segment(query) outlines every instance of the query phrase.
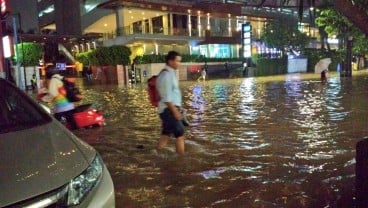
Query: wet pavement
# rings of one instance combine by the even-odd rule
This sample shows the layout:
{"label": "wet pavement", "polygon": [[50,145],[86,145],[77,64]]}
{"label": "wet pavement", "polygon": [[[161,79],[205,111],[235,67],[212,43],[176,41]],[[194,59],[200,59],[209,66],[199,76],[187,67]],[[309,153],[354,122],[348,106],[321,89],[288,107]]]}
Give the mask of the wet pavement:
{"label": "wet pavement", "polygon": [[205,83],[189,82],[181,82],[186,107],[192,124],[187,130],[186,156],[176,156],[174,140],[169,144],[169,148],[158,153],[154,151],[160,134],[160,122],[155,110],[148,102],[145,87],[140,85],[127,88],[114,86],[84,85],[82,90],[85,96],[84,103],[94,103],[98,109],[102,110],[107,120],[107,126],[102,128],[77,130],[75,134],[92,145],[101,153],[112,175],[116,190],[117,207],[245,207],[253,208],[284,207],[351,207],[354,193],[355,143],[368,135],[367,119],[368,115],[368,72],[350,79],[341,79],[335,75],[329,79],[327,84],[319,83],[317,75],[292,75],[263,78],[216,80]]}

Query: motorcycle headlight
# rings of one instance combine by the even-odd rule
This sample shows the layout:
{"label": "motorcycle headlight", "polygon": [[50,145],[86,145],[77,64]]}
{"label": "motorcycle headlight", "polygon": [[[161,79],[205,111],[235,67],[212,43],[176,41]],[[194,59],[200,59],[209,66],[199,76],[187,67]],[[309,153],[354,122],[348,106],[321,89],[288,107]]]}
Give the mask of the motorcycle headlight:
{"label": "motorcycle headlight", "polygon": [[67,202],[68,206],[72,206],[79,205],[83,200],[99,181],[101,177],[104,165],[102,160],[100,156],[97,154],[95,158],[89,167],[81,174],[72,180],[71,181],[68,186],[68,197]]}

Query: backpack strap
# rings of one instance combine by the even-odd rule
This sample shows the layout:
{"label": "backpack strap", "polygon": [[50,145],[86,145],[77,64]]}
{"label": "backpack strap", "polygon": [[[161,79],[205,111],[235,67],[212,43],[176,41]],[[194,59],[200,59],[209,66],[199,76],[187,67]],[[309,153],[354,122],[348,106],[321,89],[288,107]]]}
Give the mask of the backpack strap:
{"label": "backpack strap", "polygon": [[159,74],[159,75],[164,72],[168,72],[169,71],[165,68],[161,70]]}

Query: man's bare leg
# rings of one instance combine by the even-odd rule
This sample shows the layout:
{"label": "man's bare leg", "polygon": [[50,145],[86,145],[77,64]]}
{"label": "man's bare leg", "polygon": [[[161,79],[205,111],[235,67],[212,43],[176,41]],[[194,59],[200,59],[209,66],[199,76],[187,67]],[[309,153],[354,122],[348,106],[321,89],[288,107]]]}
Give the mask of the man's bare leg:
{"label": "man's bare leg", "polygon": [[183,136],[176,138],[176,152],[179,154],[184,154],[185,152],[185,137]]}
{"label": "man's bare leg", "polygon": [[170,137],[166,135],[162,135],[159,141],[158,149],[160,150],[161,149],[165,147],[166,147],[167,144],[169,139],[170,139]]}

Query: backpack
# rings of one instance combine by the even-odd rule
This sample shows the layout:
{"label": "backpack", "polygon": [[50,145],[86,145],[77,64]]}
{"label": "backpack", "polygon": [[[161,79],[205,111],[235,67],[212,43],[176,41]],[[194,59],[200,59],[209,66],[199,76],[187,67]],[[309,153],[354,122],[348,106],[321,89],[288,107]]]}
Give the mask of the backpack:
{"label": "backpack", "polygon": [[77,87],[74,82],[69,81],[64,77],[61,81],[63,82],[64,88],[66,92],[66,95],[67,99],[71,102],[77,102],[81,100],[81,94],[78,88]]}
{"label": "backpack", "polygon": [[167,71],[168,70],[164,69],[157,75],[155,75],[148,79],[147,81],[148,89],[147,87],[148,97],[150,102],[152,106],[157,107],[158,107],[158,102],[159,104],[160,98],[159,93],[157,89],[157,80],[159,76],[163,71]]}

